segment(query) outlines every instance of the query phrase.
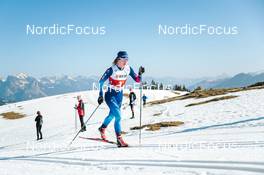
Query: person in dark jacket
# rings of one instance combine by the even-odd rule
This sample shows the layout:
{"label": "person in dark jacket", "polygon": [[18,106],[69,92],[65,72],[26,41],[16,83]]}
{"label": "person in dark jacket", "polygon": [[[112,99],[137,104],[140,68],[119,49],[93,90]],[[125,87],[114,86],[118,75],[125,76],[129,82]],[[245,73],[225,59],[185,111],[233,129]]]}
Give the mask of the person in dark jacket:
{"label": "person in dark jacket", "polygon": [[77,96],[78,104],[76,108],[78,112],[79,117],[81,125],[81,132],[82,132],[86,131],[86,127],[84,123],[83,119],[85,115],[85,109],[83,101],[81,98],[81,96]]}
{"label": "person in dark jacket", "polygon": [[41,111],[37,111],[37,115],[35,119],[36,124],[37,136],[37,140],[39,140],[43,138],[42,135],[41,129],[42,127],[43,122],[43,118],[40,112]]}
{"label": "person in dark jacket", "polygon": [[143,106],[147,105],[146,104],[146,101],[148,98],[144,93],[142,98],[143,102]]}
{"label": "person in dark jacket", "polygon": [[134,93],[132,88],[130,88],[129,101],[130,109],[131,107],[132,117],[129,119],[134,119],[135,118],[134,113],[134,107],[136,98],[136,94]]}

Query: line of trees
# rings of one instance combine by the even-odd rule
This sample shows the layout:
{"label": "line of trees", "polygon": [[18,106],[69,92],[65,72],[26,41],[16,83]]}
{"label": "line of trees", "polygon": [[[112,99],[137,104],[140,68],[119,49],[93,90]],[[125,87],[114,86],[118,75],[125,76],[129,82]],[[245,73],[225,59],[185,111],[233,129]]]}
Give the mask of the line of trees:
{"label": "line of trees", "polygon": [[183,85],[176,85],[178,84],[172,85],[165,85],[162,83],[157,82],[153,80],[152,80],[149,85],[146,81],[144,82],[142,82],[143,88],[144,89],[159,90],[168,90],[183,91],[189,91],[187,92],[191,91],[185,87],[187,86]]}

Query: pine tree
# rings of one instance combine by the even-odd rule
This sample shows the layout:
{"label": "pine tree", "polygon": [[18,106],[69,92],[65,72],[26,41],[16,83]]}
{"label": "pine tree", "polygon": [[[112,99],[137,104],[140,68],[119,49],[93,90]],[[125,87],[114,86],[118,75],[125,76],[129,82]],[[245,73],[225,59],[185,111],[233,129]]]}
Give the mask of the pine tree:
{"label": "pine tree", "polygon": [[159,88],[159,90],[163,90],[163,85],[164,84],[160,83]]}

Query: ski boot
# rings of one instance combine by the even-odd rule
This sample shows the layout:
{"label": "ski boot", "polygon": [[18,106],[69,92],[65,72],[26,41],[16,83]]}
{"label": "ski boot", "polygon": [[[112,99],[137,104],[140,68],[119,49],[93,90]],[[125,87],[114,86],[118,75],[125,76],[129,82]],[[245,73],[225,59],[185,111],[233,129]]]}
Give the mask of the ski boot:
{"label": "ski boot", "polygon": [[123,139],[121,135],[117,135],[117,146],[120,147],[128,147],[128,145]]}
{"label": "ski boot", "polygon": [[106,137],[105,132],[106,128],[103,128],[102,126],[98,128],[99,131],[102,139],[105,140],[106,140]]}
{"label": "ski boot", "polygon": [[81,128],[81,131],[79,132],[85,132],[86,130],[86,128]]}

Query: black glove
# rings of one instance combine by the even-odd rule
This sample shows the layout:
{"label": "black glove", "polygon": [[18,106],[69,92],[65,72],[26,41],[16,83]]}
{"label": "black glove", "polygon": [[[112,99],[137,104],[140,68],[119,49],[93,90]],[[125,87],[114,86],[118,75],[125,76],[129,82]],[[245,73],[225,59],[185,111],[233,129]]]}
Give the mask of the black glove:
{"label": "black glove", "polygon": [[100,106],[103,102],[104,101],[103,96],[99,96],[98,99],[98,103]]}
{"label": "black glove", "polygon": [[141,76],[145,71],[145,68],[141,66],[140,66],[138,74]]}

